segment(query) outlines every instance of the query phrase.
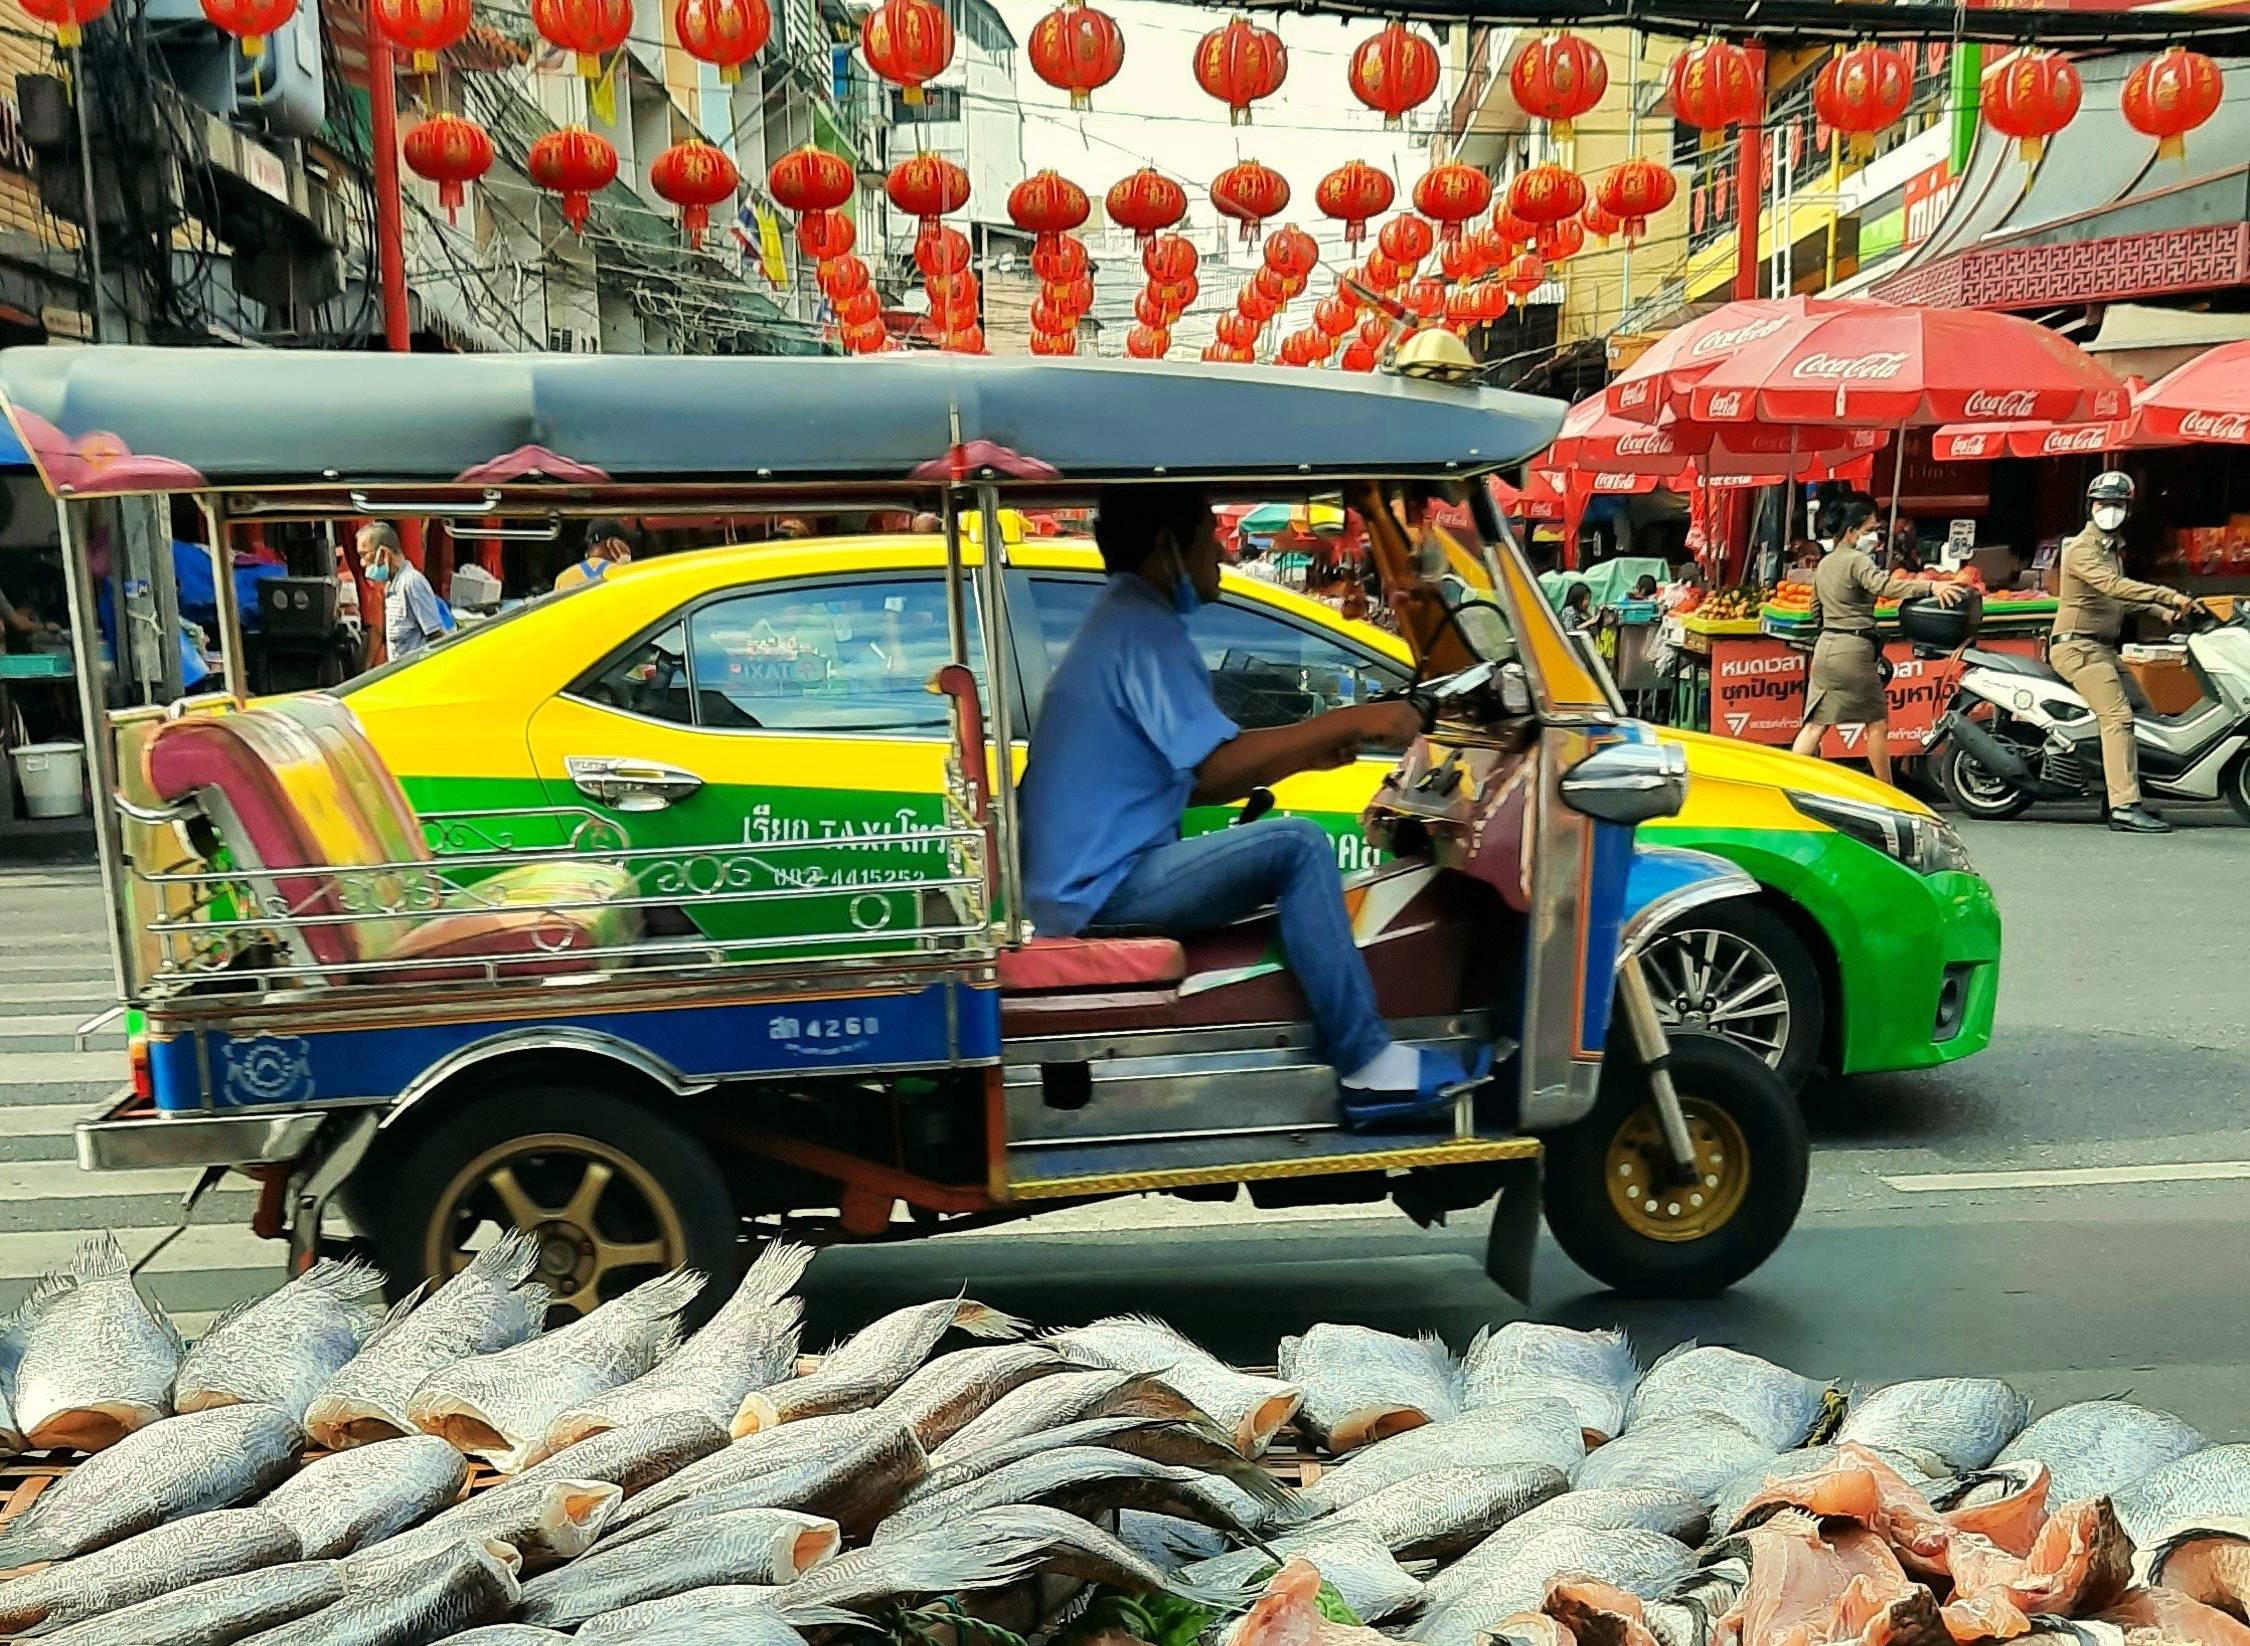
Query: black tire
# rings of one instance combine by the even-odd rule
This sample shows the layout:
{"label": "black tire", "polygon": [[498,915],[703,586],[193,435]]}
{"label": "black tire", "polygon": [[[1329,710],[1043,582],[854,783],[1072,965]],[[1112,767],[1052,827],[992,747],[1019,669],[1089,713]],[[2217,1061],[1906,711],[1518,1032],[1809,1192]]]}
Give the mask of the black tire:
{"label": "black tire", "polygon": [[[460,1266],[456,1253],[486,1244],[504,1224],[542,1236],[541,1277],[558,1290],[556,1318],[565,1319],[675,1265],[693,1268],[710,1278],[690,1316],[699,1320],[724,1301],[738,1272],[738,1216],[725,1177],[704,1145],[664,1115],[597,1087],[530,1079],[492,1092],[445,1116],[401,1154],[373,1155],[350,1185],[349,1204],[379,1252],[393,1297]],[[584,1205],[576,1203],[596,1169],[607,1173]],[[516,1192],[506,1197],[492,1185],[504,1167]],[[519,1214],[527,1206],[557,1214],[544,1220]]]}
{"label": "black tire", "polygon": [[[1821,973],[1805,943],[1781,916],[1750,899],[1731,899],[1687,911],[1653,936],[1643,962],[1667,1026],[1689,1031],[1707,1030],[1744,1048],[1773,1068],[1791,1093],[1801,1090],[1822,1050],[1827,1010]],[[1701,1018],[1712,1006],[1707,991],[1723,983],[1725,994],[1717,1008],[1749,1014],[1714,1024]]]}
{"label": "black tire", "polygon": [[2018,817],[2033,805],[2035,797],[1987,770],[1959,744],[1949,740],[1933,751],[1942,784],[1956,808],[1965,816],[1986,821],[2001,821]]}
{"label": "black tire", "polygon": [[1547,1226],[1568,1256],[1596,1279],[1626,1296],[1705,1296],[1724,1290],[1755,1270],[1777,1249],[1795,1222],[1807,1185],[1810,1146],[1800,1108],[1772,1069],[1733,1043],[1697,1033],[1673,1038],[1670,1060],[1673,1081],[1699,1143],[1718,1135],[1727,1158],[1720,1164],[1732,1211],[1700,1232],[1655,1236],[1630,1223],[1612,1196],[1620,1192],[1611,1147],[1656,1125],[1644,1067],[1622,1046],[1606,1057],[1596,1106],[1583,1120],[1548,1140],[1544,1185]]}
{"label": "black tire", "polygon": [[2245,823],[2250,823],[2250,750],[2237,757],[2222,777],[2221,786],[2227,799]]}

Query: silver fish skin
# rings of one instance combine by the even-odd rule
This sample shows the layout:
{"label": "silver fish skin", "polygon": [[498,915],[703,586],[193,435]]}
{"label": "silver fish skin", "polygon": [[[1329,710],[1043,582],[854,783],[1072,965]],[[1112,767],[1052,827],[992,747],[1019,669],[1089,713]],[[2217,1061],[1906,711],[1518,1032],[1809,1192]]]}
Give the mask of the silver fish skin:
{"label": "silver fish skin", "polygon": [[2061,1503],[2116,1493],[2165,1464],[2206,1448],[2202,1434],[2176,1416],[2120,1400],[2090,1400],[2061,1407],[2036,1419],[2002,1449],[1995,1461],[2004,1465],[2036,1458],[2050,1470],[2050,1502]]}
{"label": "silver fish skin", "polygon": [[[942,1493],[900,1507],[880,1526],[878,1541],[959,1521],[989,1508],[1061,1500],[1072,1507],[1089,1500],[1109,1509],[1129,1505],[1206,1520],[1214,1512],[1208,1496],[1190,1489],[1202,1485],[1206,1471],[1157,1463],[1105,1447],[1075,1446],[1047,1450]],[[1232,1467],[1241,1473],[1225,1477],[1245,1491],[1266,1493],[1270,1504],[1286,1502],[1287,1491],[1262,1470],[1238,1458]]]}
{"label": "silver fish skin", "polygon": [[1395,1435],[1354,1453],[1297,1494],[1307,1518],[1335,1511],[1398,1481],[1439,1468],[1540,1462],[1570,1475],[1585,1459],[1581,1425],[1569,1404],[1552,1396],[1493,1402],[1453,1418]]}
{"label": "silver fish skin", "polygon": [[645,1486],[617,1517],[612,1533],[690,1498],[708,1494],[851,1445],[873,1433],[900,1427],[868,1410],[818,1418],[734,1440]]}
{"label": "silver fish skin", "polygon": [[2136,1546],[2154,1544],[2167,1531],[2186,1522],[2234,1516],[2250,1512],[2250,1444],[2234,1443],[2208,1447],[2158,1467],[2120,1489],[2111,1500],[2120,1524]]}
{"label": "silver fish skin", "polygon": [[877,1405],[877,1410],[907,1423],[926,1450],[938,1446],[1007,1394],[1032,1381],[1063,1371],[1067,1365],[1055,1351],[1037,1343],[1012,1342],[955,1351],[927,1362]]}
{"label": "silver fish skin", "polygon": [[673,1412],[635,1420],[615,1429],[604,1430],[555,1453],[486,1493],[488,1497],[532,1487],[544,1482],[568,1479],[604,1481],[616,1485],[627,1498],[669,1480],[729,1445],[724,1425],[699,1412]]}
{"label": "silver fish skin", "polygon": [[1521,1321],[1480,1330],[1461,1359],[1462,1401],[1468,1409],[1524,1395],[1564,1398],[1577,1412],[1589,1446],[1598,1445],[1622,1432],[1630,1398],[1642,1372],[1627,1335],[1619,1329],[1583,1331],[1556,1325]]}
{"label": "silver fish skin", "polygon": [[189,1412],[225,1404],[258,1403],[284,1410],[301,1421],[313,1397],[356,1354],[384,1317],[362,1300],[383,1283],[379,1270],[356,1260],[323,1260],[273,1293],[229,1307],[181,1357],[175,1379],[172,1402],[176,1411]]}
{"label": "silver fish skin", "polygon": [[1726,1416],[1710,1410],[1697,1410],[1631,1423],[1622,1436],[1588,1454],[1573,1480],[1578,1489],[1631,1486],[1665,1488],[1686,1492],[1710,1504],[1732,1482],[1751,1469],[1770,1462],[1776,1455],[1772,1447]]}
{"label": "silver fish skin", "polygon": [[786,1585],[837,1553],[841,1539],[835,1521],[784,1510],[752,1509],[698,1518],[675,1529],[618,1546],[601,1545],[571,1564],[525,1583],[520,1615],[525,1621],[560,1628],[572,1627],[604,1612],[714,1584]]}
{"label": "silver fish skin", "polygon": [[431,1373],[407,1401],[407,1416],[423,1431],[441,1435],[469,1455],[481,1458],[505,1474],[523,1470],[561,1412],[639,1377],[679,1345],[678,1313],[692,1302],[703,1284],[699,1274],[679,1269],[639,1285],[567,1324],[514,1347],[460,1361]]}
{"label": "silver fish skin", "polygon": [[1135,1594],[1154,1594],[1168,1588],[1167,1575],[1107,1531],[1069,1512],[1042,1505],[1012,1505],[982,1512],[973,1521],[977,1534],[1017,1540],[1037,1549],[1040,1570]]}
{"label": "silver fish skin", "polygon": [[1080,1327],[1051,1332],[1042,1339],[1077,1364],[1155,1374],[1232,1434],[1245,1457],[1260,1457],[1302,1403],[1303,1391],[1284,1380],[1248,1374],[1223,1362],[1164,1322],[1141,1316],[1111,1316]]}
{"label": "silver fish skin", "polygon": [[1665,1489],[1616,1488],[1570,1491],[1536,1505],[1489,1536],[1455,1562],[1427,1579],[1428,1604],[1434,1610],[1503,1571],[1532,1540],[1561,1527],[1592,1531],[1628,1530],[1659,1533],[1691,1547],[1701,1539],[1710,1521],[1702,1501],[1688,1494]]}
{"label": "silver fish skin", "polygon": [[30,1509],[0,1528],[0,1570],[83,1554],[170,1521],[252,1500],[294,1468],[305,1437],[289,1415],[261,1406],[233,1406],[179,1416],[136,1432],[76,1467],[36,1499]]}
{"label": "silver fish skin", "polygon": [[1201,1523],[1149,1511],[1125,1509],[1118,1514],[1118,1538],[1137,1554],[1158,1570],[1173,1572],[1199,1561],[1217,1558],[1235,1549],[1234,1542],[1226,1533]]}
{"label": "silver fish skin", "polygon": [[766,1244],[729,1300],[676,1351],[637,1378],[558,1414],[529,1461],[535,1462],[592,1435],[643,1418],[681,1410],[702,1413],[724,1429],[748,1393],[788,1379],[794,1371],[800,1340],[803,1301],[791,1295],[814,1255],[809,1248],[785,1241]]}
{"label": "silver fish skin", "polygon": [[1200,1416],[1190,1420],[1143,1416],[1114,1416],[1081,1420],[1038,1434],[984,1448],[942,1470],[935,1468],[905,1496],[906,1502],[948,1491],[1030,1457],[1065,1446],[1102,1445],[1160,1462],[1191,1466],[1224,1474],[1240,1459],[1228,1435]]}
{"label": "silver fish skin", "polygon": [[748,1395],[736,1413],[731,1429],[738,1438],[789,1422],[873,1406],[899,1388],[925,1362],[948,1330],[957,1329],[977,1339],[1014,1339],[1028,1329],[1022,1320],[961,1295],[891,1312],[831,1349],[812,1372]]}
{"label": "silver fish skin", "polygon": [[2005,1381],[1978,1376],[1912,1380],[1883,1386],[1854,1400],[1835,1440],[1883,1448],[1916,1458],[1933,1477],[1980,1469],[1991,1463],[2006,1444],[2025,1428],[2030,1412],[2029,1401]]}
{"label": "silver fish skin", "polygon": [[574,1559],[591,1547],[621,1502],[621,1490],[611,1482],[549,1479],[521,1491],[488,1493],[471,1498],[439,1518],[364,1548],[352,1560],[369,1565],[423,1562],[455,1544],[504,1545],[513,1551],[515,1568],[522,1573],[538,1572]]}
{"label": "silver fish skin", "polygon": [[525,1623],[501,1623],[483,1626],[447,1637],[436,1646],[549,1646],[553,1643],[567,1643],[571,1637],[565,1633]]}
{"label": "silver fish skin", "polygon": [[284,1564],[195,1584],[38,1637],[45,1646],[225,1646],[321,1610],[344,1597],[347,1586],[341,1561],[310,1561]]}
{"label": "silver fish skin", "polygon": [[1636,1385],[1627,1414],[1626,1429],[1672,1416],[1696,1412],[1715,1412],[1727,1417],[1776,1452],[1800,1445],[1812,1434],[1835,1395],[1835,1387],[1726,1346],[1688,1344],[1678,1346],[1655,1362]]}
{"label": "silver fish skin", "polygon": [[[752,1585],[714,1585],[627,1607],[592,1618],[570,1638],[637,1646],[804,1646],[805,1638],[797,1622],[781,1614],[778,1590]],[[830,1623],[857,1623],[862,1621],[849,1612],[839,1612]],[[805,1628],[823,1619],[806,1620]]]}
{"label": "silver fish skin", "polygon": [[261,1499],[258,1507],[283,1518],[297,1532],[305,1560],[335,1559],[394,1535],[440,1512],[459,1497],[467,1483],[468,1461],[443,1440],[433,1436],[409,1436],[321,1456]]}
{"label": "silver fish skin", "polygon": [[535,1277],[540,1246],[532,1236],[511,1230],[432,1292],[418,1290],[407,1298],[362,1349],[326,1382],[307,1407],[303,1422],[314,1443],[331,1450],[417,1432],[406,1411],[411,1395],[432,1373],[471,1357],[487,1355],[524,1342],[541,1332],[552,1295]]}
{"label": "silver fish skin", "polygon": [[182,1349],[180,1336],[165,1312],[139,1294],[117,1236],[103,1232],[80,1246],[69,1268],[44,1277],[30,1291],[17,1315],[21,1342],[11,1397],[15,1425],[29,1447],[95,1452],[172,1413],[171,1390]]}
{"label": "silver fish skin", "polygon": [[1172,1581],[1176,1592],[1228,1612],[1240,1610],[1262,1590],[1277,1568],[1276,1556],[1301,1556],[1311,1561],[1357,1616],[1370,1625],[1412,1610],[1424,1602],[1424,1585],[1405,1570],[1382,1539],[1365,1527],[1349,1525],[1315,1526],[1276,1539],[1268,1549],[1242,1549],[1181,1567]]}
{"label": "silver fish skin", "polygon": [[256,1509],[220,1510],[154,1528],[101,1549],[0,1584],[0,1634],[19,1634],[76,1623],[202,1582],[301,1558],[294,1530],[277,1517]]}
{"label": "silver fish skin", "polygon": [[720,1512],[753,1507],[788,1508],[833,1518],[854,1538],[864,1537],[893,1513],[903,1494],[926,1467],[926,1459],[909,1429],[892,1419],[877,1419],[835,1445],[798,1455],[780,1466],[734,1478],[729,1484],[698,1487],[692,1494],[664,1502],[644,1513],[640,1501],[628,1506],[613,1534],[622,1542]]}
{"label": "silver fish skin", "polygon": [[1013,1441],[1084,1419],[1115,1415],[1186,1417],[1200,1414],[1157,1375],[1104,1368],[1065,1369],[1009,1392],[930,1453],[932,1466],[949,1465],[985,1447]]}
{"label": "silver fish skin", "polygon": [[1323,1322],[1299,1336],[1282,1338],[1278,1358],[1279,1377],[1304,1393],[1294,1421],[1331,1454],[1346,1452],[1409,1428],[1455,1416],[1460,1411],[1459,1370],[1442,1340],[1430,1333],[1411,1339],[1361,1326]]}
{"label": "silver fish skin", "polygon": [[[1834,1464],[1838,1455],[1835,1443],[1786,1451],[1755,1463],[1720,1489],[1710,1515],[1710,1527],[1721,1533],[1733,1531],[1749,1503],[1773,1485],[1823,1472]],[[1928,1472],[1916,1459],[1882,1448],[1870,1448],[1909,1484],[1926,1488],[1932,1480]],[[2050,1494],[2050,1501],[2059,1503],[2063,1500]]]}
{"label": "silver fish skin", "polygon": [[1694,1568],[1694,1556],[1684,1545],[1660,1534],[1631,1529],[1605,1530],[1556,1525],[1523,1543],[1504,1566],[1486,1566],[1477,1582],[1464,1586],[1440,1603],[1437,1598],[1411,1626],[1412,1637],[1424,1646],[1470,1646],[1496,1623],[1516,1612],[1537,1610],[1550,1580],[1562,1572],[1578,1572],[1652,1600],[1668,1591]]}
{"label": "silver fish skin", "polygon": [[1408,1559],[1447,1559],[1458,1555],[1526,1511],[1569,1490],[1566,1476],[1548,1464],[1445,1468],[1410,1477],[1367,1495],[1305,1530],[1339,1523],[1362,1527],[1377,1536],[1394,1555]]}
{"label": "silver fish skin", "polygon": [[507,1554],[465,1540],[436,1550],[421,1558],[361,1568],[359,1561],[345,1563],[347,1588],[344,1597],[322,1610],[247,1638],[257,1646],[425,1646],[472,1627],[505,1620],[518,1602],[520,1586]]}

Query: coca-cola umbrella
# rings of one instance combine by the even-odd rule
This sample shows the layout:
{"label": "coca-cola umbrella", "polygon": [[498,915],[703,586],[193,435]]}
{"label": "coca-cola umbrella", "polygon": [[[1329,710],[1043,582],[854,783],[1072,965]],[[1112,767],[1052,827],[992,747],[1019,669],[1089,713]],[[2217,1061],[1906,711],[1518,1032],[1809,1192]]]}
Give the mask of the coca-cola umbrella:
{"label": "coca-cola umbrella", "polygon": [[2164,376],[2136,400],[2135,420],[2150,438],[2210,443],[2250,444],[2250,342],[2216,346]]}
{"label": "coca-cola umbrella", "polygon": [[1811,467],[1816,459],[1831,453],[1849,456],[1879,449],[1889,437],[1881,430],[1753,423],[1699,423],[1667,413],[1650,424],[1620,416],[1609,408],[1605,394],[1596,394],[1572,405],[1541,464],[1569,470],[1613,470],[1665,476],[1679,475],[1692,460],[1707,472],[1776,473]]}
{"label": "coca-cola umbrella", "polygon": [[2187,443],[2184,438],[2158,436],[2150,430],[2140,410],[2149,392],[2149,385],[2135,376],[2126,379],[2132,409],[2121,419],[2091,422],[2054,423],[2036,420],[1947,424],[1932,433],[1932,456],[1941,461],[1978,461],[2005,456],[2030,459],[2087,455],[2118,451],[2171,447]]}
{"label": "coca-cola umbrella", "polygon": [[1686,322],[1659,338],[1609,384],[1601,398],[1608,409],[1622,417],[1651,424],[1668,415],[1685,415],[1692,385],[1738,350],[1771,338],[1846,304],[1840,300],[1806,297],[1734,301]]}

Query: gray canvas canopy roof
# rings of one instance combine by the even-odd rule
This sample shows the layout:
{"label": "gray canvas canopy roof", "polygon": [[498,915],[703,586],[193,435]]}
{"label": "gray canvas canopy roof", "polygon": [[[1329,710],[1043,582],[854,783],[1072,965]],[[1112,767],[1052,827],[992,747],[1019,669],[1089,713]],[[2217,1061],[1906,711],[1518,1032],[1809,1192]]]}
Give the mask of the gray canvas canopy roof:
{"label": "gray canvas canopy roof", "polygon": [[1560,426],[1560,402],[1477,387],[1294,370],[1087,360],[972,359],[934,354],[867,358],[470,356],[104,348],[0,351],[0,398],[50,490],[77,497],[156,491],[364,487],[489,488],[554,497],[585,487],[665,488],[758,483],[902,488],[950,478],[994,481],[1016,491],[1055,491],[1111,478],[1294,482],[1357,476],[1452,478],[1493,469],[1545,446]]}

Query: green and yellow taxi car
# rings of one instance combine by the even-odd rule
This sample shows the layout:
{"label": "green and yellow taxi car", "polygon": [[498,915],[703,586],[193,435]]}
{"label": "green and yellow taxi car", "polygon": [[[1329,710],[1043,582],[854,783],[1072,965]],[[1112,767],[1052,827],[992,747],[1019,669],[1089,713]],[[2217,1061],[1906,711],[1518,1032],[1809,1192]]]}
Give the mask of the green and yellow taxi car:
{"label": "green and yellow taxi car", "polygon": [[[729,547],[648,560],[566,593],[547,596],[347,684],[341,692],[423,813],[575,808],[615,824],[638,850],[679,851],[642,871],[658,896],[697,890],[695,847],[831,840],[836,851],[776,855],[770,885],[866,885],[865,921],[891,918],[883,885],[903,872],[887,837],[934,822],[947,748],[947,703],[925,687],[949,646],[942,545],[932,537],[892,536]],[[1936,1065],[1981,1051],[1991,1037],[2001,937],[1995,900],[1950,829],[1913,799],[1850,770],[1754,745],[1666,730],[1688,757],[1686,807],[1643,833],[1724,856],[1757,879],[1758,895],[1690,910],[1647,951],[1657,997],[1671,1020],[1735,1038],[1797,1085],[1817,1066],[1845,1074]],[[1229,571],[1222,600],[1192,620],[1224,708],[1245,727],[1284,723],[1405,682],[1410,670],[1398,639],[1272,584]],[[1098,557],[1085,543],[1009,542],[1007,669],[1016,727],[1032,725],[1049,674],[1102,585]],[[1318,819],[1335,836],[1340,870],[1367,858],[1356,818],[1390,761],[1374,756],[1340,770],[1302,774],[1278,787],[1277,809]],[[787,896],[693,915],[704,923],[756,920],[761,935],[788,930]],[[1226,820],[1215,811],[1188,817],[1191,830]]]}

